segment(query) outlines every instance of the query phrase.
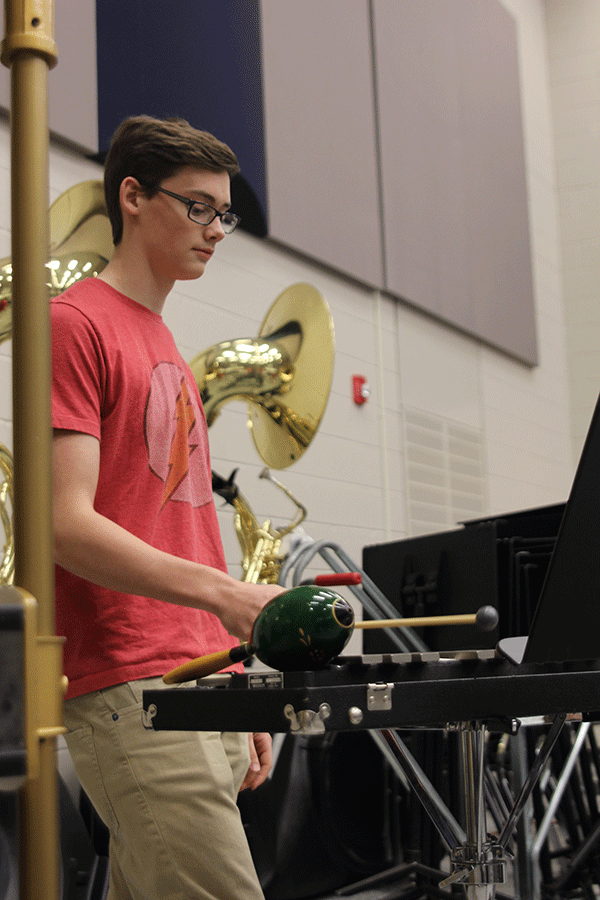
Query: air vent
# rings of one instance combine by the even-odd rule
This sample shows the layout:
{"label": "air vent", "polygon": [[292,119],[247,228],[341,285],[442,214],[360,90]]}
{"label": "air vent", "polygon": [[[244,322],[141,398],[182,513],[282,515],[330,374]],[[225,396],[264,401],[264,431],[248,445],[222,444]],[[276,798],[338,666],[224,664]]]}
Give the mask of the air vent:
{"label": "air vent", "polygon": [[483,448],[482,435],[479,430],[414,409],[404,409],[405,457],[406,461],[409,535],[416,536],[454,528],[459,522],[485,514]]}

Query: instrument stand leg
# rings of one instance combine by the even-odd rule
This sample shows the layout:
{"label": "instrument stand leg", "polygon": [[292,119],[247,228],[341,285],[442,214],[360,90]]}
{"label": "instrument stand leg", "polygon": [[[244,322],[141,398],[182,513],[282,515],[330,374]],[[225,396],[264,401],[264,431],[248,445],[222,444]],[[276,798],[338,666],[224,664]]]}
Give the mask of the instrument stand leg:
{"label": "instrument stand leg", "polygon": [[380,747],[393,768],[399,770],[406,779],[432,821],[448,848],[452,850],[461,846],[466,840],[465,833],[399,736],[389,728],[370,732],[371,736]]}
{"label": "instrument stand leg", "polygon": [[461,742],[466,831],[462,830],[420,768],[393,731],[385,729],[371,734],[390,760],[399,766],[450,850],[453,873],[439,883],[439,888],[444,889],[454,884],[463,886],[467,900],[495,900],[497,886],[506,881],[506,864],[511,857],[506,845],[564,722],[565,716],[557,716],[536,761],[508,818],[500,838],[496,840],[488,839],[484,795],[484,762],[486,735],[485,725],[480,722],[462,723],[454,727],[460,732]]}
{"label": "instrument stand leg", "polygon": [[466,840],[462,846],[454,848],[451,852],[452,874],[439,885],[443,887],[453,884],[463,884],[467,900],[494,900],[497,885],[505,882],[507,854],[496,842],[487,839],[486,814],[484,799],[484,761],[486,734],[485,725],[479,722],[460,723],[462,768],[466,826]]}
{"label": "instrument stand leg", "polygon": [[[518,892],[517,896],[527,897],[531,900],[541,900],[541,875],[538,863],[534,856],[533,844],[534,840],[534,818],[532,802],[530,798],[519,827],[515,832],[515,863],[513,868],[515,888]],[[520,791],[526,782],[529,769],[527,741],[522,728],[518,733],[510,738],[509,748],[513,782],[513,790]]]}
{"label": "instrument stand leg", "polygon": [[453,871],[450,876],[439,883],[439,889],[453,884],[463,884],[468,900],[494,900],[496,885],[505,881],[506,852],[496,844],[486,840],[484,797],[483,763],[485,744],[485,726],[480,723],[467,723],[460,726],[462,745],[466,824],[467,828],[464,832],[395,732],[387,729],[371,733],[388,758],[398,764],[450,851]]}
{"label": "instrument stand leg", "polygon": [[452,873],[438,884],[440,889],[462,884],[468,900],[495,900],[497,885],[506,881],[506,864],[513,856],[506,848],[519,819],[537,783],[566,719],[566,715],[560,714],[555,717],[507,819],[499,838],[490,839],[487,833],[484,794],[484,765],[486,734],[486,725],[479,721],[463,723],[453,726],[460,732],[461,742],[466,831],[464,832],[398,736],[390,729],[369,732],[392,765],[403,773],[450,850],[452,867]]}
{"label": "instrument stand leg", "polygon": [[[544,816],[537,829],[536,834],[531,836],[531,857],[536,873],[539,873],[539,861],[543,845],[546,840],[558,807],[569,783],[573,770],[576,765],[591,727],[591,723],[583,722],[579,727],[573,746],[559,777]],[[570,864],[556,883],[558,892],[564,887],[581,862],[584,861],[600,835],[600,829],[597,824],[588,837],[577,851],[573,854]],[[541,896],[541,884],[535,883],[535,893],[532,892],[532,900],[539,900]],[[550,888],[554,890],[554,882]]]}

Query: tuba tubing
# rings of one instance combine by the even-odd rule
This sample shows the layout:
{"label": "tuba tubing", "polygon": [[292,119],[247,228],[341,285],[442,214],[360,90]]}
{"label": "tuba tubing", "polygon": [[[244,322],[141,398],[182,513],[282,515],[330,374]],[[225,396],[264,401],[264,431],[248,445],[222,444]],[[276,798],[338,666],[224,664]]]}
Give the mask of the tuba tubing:
{"label": "tuba tubing", "polygon": [[[270,336],[260,340],[240,339],[225,341],[215,345],[197,356],[190,365],[199,385],[208,426],[213,424],[224,404],[231,400],[247,401],[273,410],[289,388],[294,376],[294,370],[291,354],[282,343]],[[296,336],[300,338],[299,327]]]}

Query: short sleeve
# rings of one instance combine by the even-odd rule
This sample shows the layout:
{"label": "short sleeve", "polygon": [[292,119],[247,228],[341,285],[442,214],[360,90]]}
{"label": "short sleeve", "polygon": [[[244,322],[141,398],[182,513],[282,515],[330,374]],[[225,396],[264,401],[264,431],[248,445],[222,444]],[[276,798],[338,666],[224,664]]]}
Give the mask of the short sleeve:
{"label": "short sleeve", "polygon": [[98,337],[86,316],[68,303],[53,301],[51,306],[52,350],[52,422],[54,428],[76,431],[92,435],[101,440],[101,416],[106,370],[102,349]]}

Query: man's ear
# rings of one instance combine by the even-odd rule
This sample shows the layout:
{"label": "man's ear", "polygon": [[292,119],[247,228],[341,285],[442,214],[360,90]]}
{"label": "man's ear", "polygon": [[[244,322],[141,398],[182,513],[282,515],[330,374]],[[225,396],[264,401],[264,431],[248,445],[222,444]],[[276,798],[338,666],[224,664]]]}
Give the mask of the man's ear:
{"label": "man's ear", "polygon": [[119,197],[122,210],[133,216],[138,216],[139,204],[140,197],[144,196],[143,191],[138,181],[133,176],[127,176],[122,182],[120,188],[120,193]]}

